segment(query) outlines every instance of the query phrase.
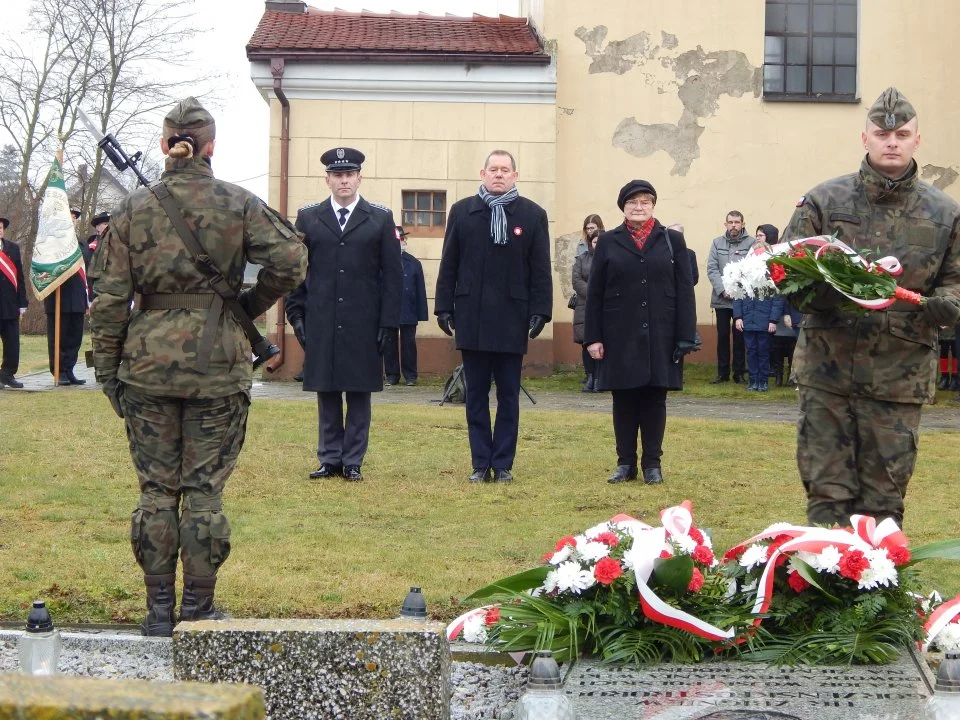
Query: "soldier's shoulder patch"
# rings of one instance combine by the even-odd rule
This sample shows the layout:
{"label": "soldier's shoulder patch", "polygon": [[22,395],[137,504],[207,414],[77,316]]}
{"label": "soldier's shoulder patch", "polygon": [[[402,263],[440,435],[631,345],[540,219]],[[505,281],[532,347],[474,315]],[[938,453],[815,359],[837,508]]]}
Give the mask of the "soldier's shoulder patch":
{"label": "soldier's shoulder patch", "polygon": [[806,195],[802,195],[797,201],[796,203],[796,207],[801,207],[805,204],[806,200]]}
{"label": "soldier's shoulder patch", "polygon": [[307,210],[319,206],[325,202],[327,202],[327,200],[323,200],[312,204],[301,207],[298,212],[301,211]]}
{"label": "soldier's shoulder patch", "polygon": [[381,211],[385,213],[390,213],[392,212],[390,208],[380,204],[371,202],[368,201],[369,205],[373,208]]}

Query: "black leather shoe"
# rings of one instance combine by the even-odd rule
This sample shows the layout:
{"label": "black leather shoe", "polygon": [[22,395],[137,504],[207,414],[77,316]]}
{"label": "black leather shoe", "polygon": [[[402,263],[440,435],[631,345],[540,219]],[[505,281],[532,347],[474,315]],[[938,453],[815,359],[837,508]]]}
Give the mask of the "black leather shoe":
{"label": "black leather shoe", "polygon": [[661,468],[657,467],[643,469],[643,479],[645,484],[660,484],[664,482],[662,474]]}
{"label": "black leather shoe", "polygon": [[417,384],[417,380],[415,379],[409,379],[405,381],[405,385],[408,386],[416,386]]}
{"label": "black leather shoe", "polygon": [[512,482],[514,478],[512,474],[509,470],[502,469],[500,470],[493,470],[493,482],[497,482],[501,483]]}
{"label": "black leather shoe", "polygon": [[736,384],[746,384],[746,381],[743,375],[734,375],[733,378],[733,382]]}
{"label": "black leather shoe", "polygon": [[607,480],[608,483],[614,484],[636,480],[638,476],[638,471],[636,466],[630,465],[618,465],[615,471]]}
{"label": "black leather shoe", "polygon": [[396,378],[390,377],[385,379],[385,384],[389,386],[391,386],[399,384],[399,378]]}
{"label": "black leather shoe", "polygon": [[322,463],[317,469],[309,474],[310,479],[328,478],[329,477],[339,476],[343,474],[343,468],[340,464]]}
{"label": "black leather shoe", "polygon": [[729,382],[729,378],[727,377],[717,376],[714,380],[710,381],[710,384],[719,384]]}
{"label": "black leather shoe", "polygon": [[66,376],[69,381],[69,384],[74,385],[82,385],[86,384],[86,380],[77,378],[74,373],[71,371],[67,373],[66,372]]}
{"label": "black leather shoe", "polygon": [[483,482],[491,482],[491,474],[489,468],[474,468],[473,473],[469,476],[468,481],[472,483]]}
{"label": "black leather shoe", "polygon": [[347,481],[362,481],[363,477],[359,465],[345,465],[343,468],[343,478]]}
{"label": "black leather shoe", "polygon": [[24,387],[23,383],[18,381],[11,375],[2,375],[0,378],[0,387],[7,386],[11,388],[17,389],[21,389]]}
{"label": "black leather shoe", "polygon": [[68,386],[72,384],[69,379],[65,374],[61,374],[57,383],[58,386]]}

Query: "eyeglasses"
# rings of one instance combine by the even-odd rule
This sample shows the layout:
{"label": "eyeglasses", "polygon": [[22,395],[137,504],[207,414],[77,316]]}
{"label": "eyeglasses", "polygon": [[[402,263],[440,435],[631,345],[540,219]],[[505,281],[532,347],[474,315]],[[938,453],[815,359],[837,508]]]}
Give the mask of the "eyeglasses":
{"label": "eyeglasses", "polygon": [[654,206],[654,202],[649,199],[631,198],[624,202],[625,206],[636,206],[648,208],[652,208]]}

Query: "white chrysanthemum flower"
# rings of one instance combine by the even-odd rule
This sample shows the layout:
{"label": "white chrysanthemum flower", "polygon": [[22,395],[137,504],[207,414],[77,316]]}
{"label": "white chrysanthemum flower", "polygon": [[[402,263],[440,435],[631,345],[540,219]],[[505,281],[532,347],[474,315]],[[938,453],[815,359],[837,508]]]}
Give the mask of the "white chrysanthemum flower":
{"label": "white chrysanthemum flower", "polygon": [[786,522],[777,522],[770,525],[764,532],[767,533],[774,533],[781,534],[785,531],[789,530],[793,528],[793,524]]}
{"label": "white chrysanthemum flower", "polygon": [[638,581],[646,582],[652,573],[654,565],[654,560],[648,552],[644,552],[642,548],[634,546],[624,552],[622,559],[623,566],[629,570],[633,571]]}
{"label": "white chrysanthemum flower", "polygon": [[689,555],[694,551],[697,546],[697,542],[688,535],[675,536],[671,535],[671,538],[678,547],[685,553]]}
{"label": "white chrysanthemum flower", "polygon": [[589,539],[593,539],[602,533],[607,532],[611,530],[611,524],[608,522],[604,522],[585,531],[584,535]]}
{"label": "white chrysanthemum flower", "polygon": [[581,545],[578,542],[577,550],[577,554],[587,562],[594,563],[603,558],[609,555],[610,548],[604,543],[593,541],[588,541]]}
{"label": "white chrysanthemum flower", "polygon": [[733,299],[760,298],[776,293],[776,287],[770,279],[767,268],[765,254],[754,254],[750,253],[742,260],[725,265],[722,275],[722,282],[725,290]]}
{"label": "white chrysanthemum flower", "polygon": [[804,558],[797,557],[798,553],[796,555],[790,556],[787,566],[788,568],[788,572],[800,572],[800,565],[794,560],[804,560],[809,566],[810,561]]}
{"label": "white chrysanthemum flower", "polygon": [[942,652],[947,653],[960,653],[960,624],[952,623],[947,625],[938,633],[933,641]]}
{"label": "white chrysanthemum flower", "polygon": [[835,574],[839,572],[839,564],[842,554],[836,546],[827,545],[820,553],[816,555],[811,564],[817,571],[831,574]]}
{"label": "white chrysanthemum flower", "polygon": [[543,586],[539,587],[533,588],[527,591],[527,592],[531,597],[538,598],[542,596],[544,591]]}
{"label": "white chrysanthemum flower", "polygon": [[794,558],[805,563],[816,570],[817,568],[817,560],[818,556],[816,554],[805,551],[797,551],[791,554],[789,564],[790,562],[790,569],[796,570],[797,566],[793,562]]}
{"label": "white chrysanthemum flower", "polygon": [[865,556],[871,565],[862,572],[858,585],[858,589],[873,589],[879,586],[889,587],[898,585],[898,574],[895,566],[884,549],[872,549],[865,552]]}
{"label": "white chrysanthemum flower", "polygon": [[485,643],[487,639],[487,631],[485,621],[485,615],[481,613],[466,620],[463,629],[463,640],[469,643]]}
{"label": "white chrysanthemum flower", "polygon": [[737,593],[737,579],[729,579],[728,582],[726,591],[724,596],[724,600],[729,600],[733,598]]}
{"label": "white chrysanthemum flower", "polygon": [[569,591],[578,594],[583,590],[587,589],[592,586],[595,582],[592,572],[583,569],[580,564],[572,561],[559,565],[556,570],[556,587],[559,592]]}
{"label": "white chrysanthemum flower", "polygon": [[767,558],[767,548],[759,544],[753,544],[744,551],[739,560],[739,564],[749,571],[758,566],[766,562]]}
{"label": "white chrysanthemum flower", "polygon": [[558,574],[556,570],[550,570],[546,576],[542,588],[544,593],[553,593],[557,588],[557,582]]}
{"label": "white chrysanthemum flower", "polygon": [[573,549],[570,545],[566,545],[559,550],[555,552],[548,562],[553,565],[557,565],[568,560],[573,550]]}

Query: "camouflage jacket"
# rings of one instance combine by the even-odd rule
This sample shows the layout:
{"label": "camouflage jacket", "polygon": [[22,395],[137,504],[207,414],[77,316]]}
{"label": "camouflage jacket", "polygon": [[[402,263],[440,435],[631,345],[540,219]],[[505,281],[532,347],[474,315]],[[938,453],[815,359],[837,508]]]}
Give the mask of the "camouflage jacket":
{"label": "camouflage jacket", "polygon": [[[97,295],[90,310],[96,379],[101,382],[114,377],[149,394],[178,397],[219,397],[251,389],[251,346],[240,325],[227,309],[222,313],[205,374],[197,369],[198,345],[210,309],[179,309],[147,310],[131,307],[135,295],[206,294],[214,292],[151,191],[143,187],[129,194],[112,212],[110,225],[92,260],[90,276]],[[302,282],[306,269],[306,250],[294,228],[253,194],[240,187],[215,179],[209,165],[201,159],[168,160],[162,178],[203,247],[235,290],[239,292],[246,262],[262,265],[250,299],[255,311],[261,312]]]}
{"label": "camouflage jacket", "polygon": [[[919,180],[916,164],[903,180],[893,181],[875,171],[865,158],[859,172],[832,179],[812,189],[799,203],[782,240],[791,240],[823,234],[834,235],[857,250],[870,252],[873,258],[891,254],[899,259],[904,269],[897,283],[928,297],[933,294],[960,297],[960,245],[957,240],[960,223],[960,205],[943,192]],[[934,397],[938,351],[937,328],[928,322],[918,307],[899,302],[886,311],[874,311],[859,315],[838,310],[805,313],[792,366],[797,383],[844,395],[915,404],[929,401]]]}

